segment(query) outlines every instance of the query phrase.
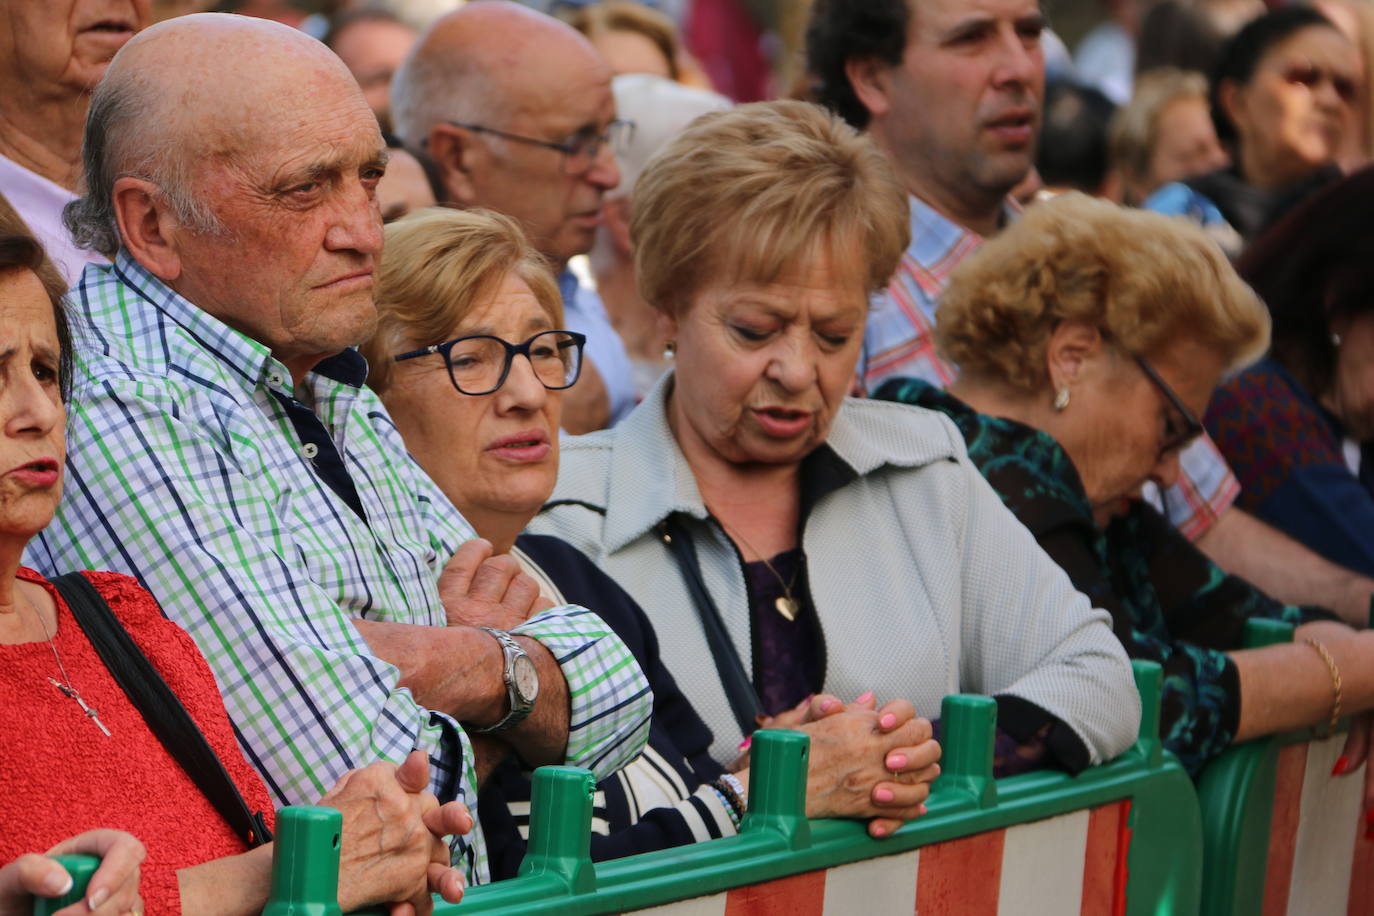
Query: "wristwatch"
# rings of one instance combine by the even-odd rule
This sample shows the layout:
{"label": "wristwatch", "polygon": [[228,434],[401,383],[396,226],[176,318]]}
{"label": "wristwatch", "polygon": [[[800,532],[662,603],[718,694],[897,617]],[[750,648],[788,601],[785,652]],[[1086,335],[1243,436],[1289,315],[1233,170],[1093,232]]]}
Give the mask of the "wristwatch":
{"label": "wristwatch", "polygon": [[501,646],[504,658],[504,669],[503,676],[507,691],[510,709],[506,716],[492,726],[484,728],[474,727],[473,731],[480,733],[491,733],[503,731],[516,726],[528,716],[539,693],[539,681],[536,667],[520,644],[508,632],[488,627],[478,627],[494,637]]}

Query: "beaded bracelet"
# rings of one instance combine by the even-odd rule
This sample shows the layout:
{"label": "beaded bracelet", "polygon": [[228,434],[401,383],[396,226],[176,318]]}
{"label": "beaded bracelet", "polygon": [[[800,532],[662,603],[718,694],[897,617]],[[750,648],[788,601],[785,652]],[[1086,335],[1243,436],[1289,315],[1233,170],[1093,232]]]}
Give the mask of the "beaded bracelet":
{"label": "beaded bracelet", "polygon": [[726,797],[728,804],[732,811],[732,818],[738,827],[747,808],[746,801],[747,795],[743,784],[732,774],[726,773],[711,785]]}
{"label": "beaded bracelet", "polygon": [[1312,638],[1308,638],[1303,641],[1316,650],[1328,668],[1332,679],[1333,693],[1333,700],[1328,728],[1326,734],[1319,736],[1323,738],[1330,737],[1334,732],[1340,716],[1342,701],[1342,679],[1338,666],[1326,647],[1320,642]]}
{"label": "beaded bracelet", "polygon": [[724,807],[735,832],[739,832],[742,819],[735,806],[734,802],[722,786],[717,783],[710,783],[708,786]]}

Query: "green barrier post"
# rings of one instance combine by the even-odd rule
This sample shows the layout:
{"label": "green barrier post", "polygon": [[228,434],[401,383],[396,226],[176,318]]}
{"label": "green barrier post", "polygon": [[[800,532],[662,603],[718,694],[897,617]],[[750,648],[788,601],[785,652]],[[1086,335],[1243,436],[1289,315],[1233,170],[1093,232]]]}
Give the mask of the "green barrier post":
{"label": "green barrier post", "polygon": [[993,776],[993,762],[997,709],[995,701],[988,697],[971,695],[949,695],[942,700],[941,719],[943,751],[939,789],[960,791],[967,794],[979,808],[990,808],[997,804],[997,786]]}
{"label": "green barrier post", "polygon": [[[1198,781],[1198,795],[1203,821],[1203,843],[1205,871],[1202,893],[1202,912],[1219,916],[1261,913],[1280,741],[1269,737],[1234,745],[1205,767]],[[1243,647],[1251,649],[1292,642],[1294,627],[1274,620],[1248,620],[1243,635]]]}
{"label": "green barrier post", "polygon": [[290,806],[278,813],[270,896],[262,916],[342,916],[337,899],[342,815],[337,809],[319,806]]}
{"label": "green barrier post", "polygon": [[71,875],[73,882],[71,889],[64,896],[53,898],[35,898],[33,906],[33,916],[50,916],[63,908],[83,900],[90,880],[100,865],[101,860],[95,856],[76,854],[70,854],[53,857]]}
{"label": "green barrier post", "polygon": [[[1165,912],[1174,916],[1196,913],[1202,881],[1201,842],[1202,828],[1192,784],[1186,772],[1171,754],[1165,752],[1159,733],[1162,668],[1155,662],[1136,660],[1131,663],[1141,703],[1141,724],[1136,744],[1121,760],[1134,759],[1154,773],[1154,777],[1134,794],[1129,819],[1132,835],[1128,861],[1130,890],[1126,911],[1129,916],[1156,916]],[[1083,780],[1092,769],[1077,777]]]}
{"label": "green barrier post", "polygon": [[763,730],[756,733],[752,744],[748,809],[741,826],[742,834],[770,831],[783,837],[789,849],[802,849],[810,846],[810,825],[805,813],[809,737],[802,732],[787,730]]}
{"label": "green barrier post", "polygon": [[582,894],[594,892],[596,888],[595,872],[590,857],[590,827],[594,786],[593,775],[585,769],[561,766],[547,766],[535,770],[532,786],[530,832],[527,851],[519,870],[519,877],[543,876],[556,882],[566,894]]}

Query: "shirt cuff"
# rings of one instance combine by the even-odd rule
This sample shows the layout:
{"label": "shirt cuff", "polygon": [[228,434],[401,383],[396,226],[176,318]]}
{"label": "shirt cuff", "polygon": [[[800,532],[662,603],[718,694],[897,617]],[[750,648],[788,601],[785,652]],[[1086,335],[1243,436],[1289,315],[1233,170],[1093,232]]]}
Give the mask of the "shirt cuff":
{"label": "shirt cuff", "polygon": [[641,750],[647,738],[653,699],[652,691],[631,652],[607,624],[592,612],[578,606],[564,606],[543,612],[511,631],[538,640],[554,657],[567,681],[570,709],[566,764],[591,769],[599,782],[630,762]]}

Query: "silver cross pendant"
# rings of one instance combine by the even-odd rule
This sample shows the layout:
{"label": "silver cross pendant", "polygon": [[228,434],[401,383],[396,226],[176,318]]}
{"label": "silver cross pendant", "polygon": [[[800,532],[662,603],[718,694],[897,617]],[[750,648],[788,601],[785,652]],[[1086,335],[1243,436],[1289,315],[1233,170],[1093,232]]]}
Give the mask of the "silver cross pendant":
{"label": "silver cross pendant", "polygon": [[111,733],[98,716],[98,711],[87,704],[76,689],[63,684],[52,677],[48,677],[49,682],[66,696],[74,700],[82,710],[107,737],[111,737]]}

